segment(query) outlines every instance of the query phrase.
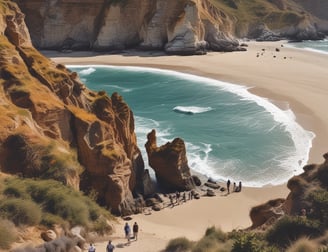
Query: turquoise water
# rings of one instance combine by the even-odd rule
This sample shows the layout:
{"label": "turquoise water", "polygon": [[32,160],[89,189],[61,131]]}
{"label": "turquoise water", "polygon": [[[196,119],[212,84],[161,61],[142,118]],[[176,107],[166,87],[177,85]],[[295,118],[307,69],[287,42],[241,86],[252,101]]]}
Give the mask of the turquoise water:
{"label": "turquoise water", "polygon": [[304,49],[321,53],[328,54],[328,39],[324,39],[326,40],[312,41],[307,41],[296,43],[289,43],[287,44],[297,48]]}
{"label": "turquoise water", "polygon": [[304,130],[295,122],[293,113],[289,110],[283,111],[267,100],[251,94],[244,87],[187,74],[148,68],[100,66],[70,66],[71,70],[78,72],[82,81],[92,90],[104,90],[110,95],[114,92],[120,93],[134,112],[138,145],[142,152],[146,166],[148,163],[145,148],[146,136],[152,129],[156,129],[158,146],[180,136],[186,143],[188,161],[191,169],[214,179],[223,180],[242,181],[244,185],[259,187],[268,184],[279,184],[288,180],[292,175],[300,173],[307,160],[313,134]]}

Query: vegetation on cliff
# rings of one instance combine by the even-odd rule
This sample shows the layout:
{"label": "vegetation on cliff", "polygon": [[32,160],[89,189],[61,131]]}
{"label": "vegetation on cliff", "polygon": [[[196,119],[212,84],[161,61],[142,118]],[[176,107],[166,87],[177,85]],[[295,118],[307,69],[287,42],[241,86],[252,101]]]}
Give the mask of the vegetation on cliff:
{"label": "vegetation on cliff", "polygon": [[96,232],[99,234],[111,233],[112,229],[108,221],[113,221],[114,217],[106,210],[95,203],[93,199],[54,180],[48,180],[32,179],[13,177],[1,178],[0,199],[0,230],[6,228],[9,236],[4,236],[0,235],[0,248],[7,249],[17,236],[18,230],[24,227],[38,226],[40,230],[46,230],[57,225],[63,227],[66,233],[74,226],[83,226],[86,232]]}

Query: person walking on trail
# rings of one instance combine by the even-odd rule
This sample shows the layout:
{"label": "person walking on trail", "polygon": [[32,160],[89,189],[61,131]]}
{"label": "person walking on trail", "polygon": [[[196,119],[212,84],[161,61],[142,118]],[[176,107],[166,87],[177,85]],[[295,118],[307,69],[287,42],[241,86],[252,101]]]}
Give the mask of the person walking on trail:
{"label": "person walking on trail", "polygon": [[91,242],[90,245],[88,249],[88,252],[96,252],[96,248],[95,247]]}
{"label": "person walking on trail", "polygon": [[227,183],[227,187],[228,195],[230,192],[230,185],[231,183],[229,179],[228,179]]}
{"label": "person walking on trail", "polygon": [[109,240],[107,245],[106,248],[106,252],[113,252],[115,248],[115,247],[111,242],[111,240]]}
{"label": "person walking on trail", "polygon": [[130,227],[128,223],[126,223],[124,227],[125,236],[127,239],[129,243],[130,241],[130,235],[131,231]]}
{"label": "person walking on trail", "polygon": [[133,234],[136,241],[138,237],[138,233],[139,227],[136,221],[133,226]]}

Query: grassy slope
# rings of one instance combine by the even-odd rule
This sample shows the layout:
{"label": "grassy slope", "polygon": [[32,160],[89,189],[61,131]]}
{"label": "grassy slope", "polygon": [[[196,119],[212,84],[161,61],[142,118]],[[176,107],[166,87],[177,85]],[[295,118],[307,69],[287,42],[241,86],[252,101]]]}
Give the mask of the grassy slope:
{"label": "grassy slope", "polygon": [[302,10],[294,3],[290,1],[284,1],[285,5],[285,9],[279,9],[278,6],[272,3],[267,0],[249,0],[245,1],[239,0],[210,0],[211,3],[226,14],[232,17],[236,20],[236,28],[235,33],[238,35],[243,35],[248,30],[248,26],[253,24],[264,23],[271,29],[280,29],[288,26],[297,24],[303,17]]}

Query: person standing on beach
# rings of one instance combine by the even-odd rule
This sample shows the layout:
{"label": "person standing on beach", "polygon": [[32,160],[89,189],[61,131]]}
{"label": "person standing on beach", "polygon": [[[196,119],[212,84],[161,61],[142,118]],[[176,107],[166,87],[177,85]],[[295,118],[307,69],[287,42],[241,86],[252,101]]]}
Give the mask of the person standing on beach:
{"label": "person standing on beach", "polygon": [[125,236],[127,239],[129,243],[130,241],[130,235],[131,231],[130,227],[128,223],[126,223],[124,227]]}
{"label": "person standing on beach", "polygon": [[96,248],[95,247],[91,242],[90,245],[88,249],[88,252],[96,252]]}
{"label": "person standing on beach", "polygon": [[231,183],[229,179],[228,179],[227,183],[227,187],[228,195],[230,192],[230,185]]}
{"label": "person standing on beach", "polygon": [[109,240],[107,245],[106,248],[106,252],[114,252],[112,251],[116,248],[115,247],[112,243],[111,245],[111,240]]}
{"label": "person standing on beach", "polygon": [[133,234],[136,241],[138,237],[138,233],[139,227],[136,221],[133,226]]}

